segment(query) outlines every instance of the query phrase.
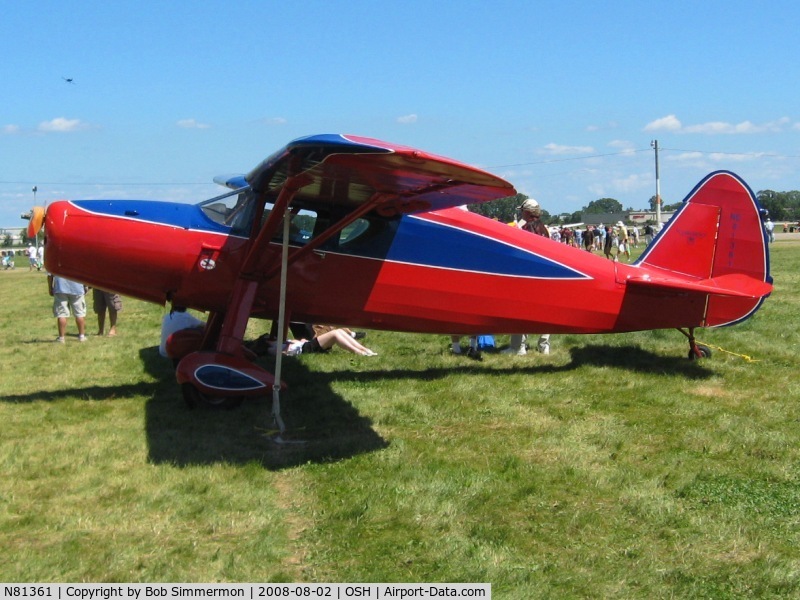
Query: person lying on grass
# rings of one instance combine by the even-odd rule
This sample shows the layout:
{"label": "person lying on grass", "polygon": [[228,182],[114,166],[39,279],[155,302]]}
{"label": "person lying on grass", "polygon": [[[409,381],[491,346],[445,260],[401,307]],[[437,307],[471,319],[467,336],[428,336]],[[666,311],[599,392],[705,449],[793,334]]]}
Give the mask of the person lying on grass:
{"label": "person lying on grass", "polygon": [[[334,329],[314,337],[310,340],[306,339],[289,339],[284,342],[282,352],[289,356],[296,356],[301,354],[325,352],[336,346],[358,355],[367,356],[377,356],[377,353],[364,346],[350,334],[342,329]],[[261,337],[249,348],[258,354],[266,353],[274,356],[276,352],[276,340],[265,340]]]}

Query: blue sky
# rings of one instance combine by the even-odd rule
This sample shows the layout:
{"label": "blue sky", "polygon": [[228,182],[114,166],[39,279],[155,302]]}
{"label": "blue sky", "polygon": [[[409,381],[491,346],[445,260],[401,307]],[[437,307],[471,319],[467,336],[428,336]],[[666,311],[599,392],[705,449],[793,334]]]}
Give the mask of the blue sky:
{"label": "blue sky", "polygon": [[661,193],[666,203],[679,202],[706,173],[722,168],[737,172],[756,190],[800,190],[800,69],[797,65],[800,4],[794,1],[595,2],[510,0],[441,2],[435,0],[395,2],[353,0],[145,2],[49,2],[10,2],[0,24],[0,227],[22,226],[19,214],[32,205],[34,184],[39,205],[60,198],[151,198],[195,202],[222,191],[211,182],[214,175],[245,172],[291,139],[317,133],[352,133],[413,146],[482,167],[511,181],[521,193],[536,197],[550,213],[572,212],[603,196],[617,198],[625,207],[642,208],[655,192],[653,139],[660,141]]}

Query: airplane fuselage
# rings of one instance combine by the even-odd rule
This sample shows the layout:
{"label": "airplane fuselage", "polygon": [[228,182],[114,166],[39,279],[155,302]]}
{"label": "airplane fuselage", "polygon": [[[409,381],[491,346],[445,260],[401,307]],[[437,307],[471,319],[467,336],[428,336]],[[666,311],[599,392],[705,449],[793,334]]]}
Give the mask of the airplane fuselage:
{"label": "airplane fuselage", "polygon": [[[383,219],[362,218],[352,238],[337,236],[289,265],[287,303],[292,320],[332,323],[368,328],[435,333],[482,333],[549,332],[599,333],[704,325],[705,296],[685,293],[664,294],[645,289],[628,289],[627,278],[647,275],[643,266],[622,264],[456,208]],[[49,206],[47,218],[46,266],[50,271],[106,289],[157,303],[168,302],[205,311],[226,311],[230,291],[246,257],[250,241],[208,218],[198,206],[144,201],[61,201]],[[258,290],[252,311],[253,317],[276,318],[278,307],[278,273],[257,271]],[[267,246],[260,261],[265,266],[277,264],[282,244],[277,240]],[[320,223],[328,217],[322,209],[315,216]],[[297,252],[301,246],[293,242],[290,251]]]}

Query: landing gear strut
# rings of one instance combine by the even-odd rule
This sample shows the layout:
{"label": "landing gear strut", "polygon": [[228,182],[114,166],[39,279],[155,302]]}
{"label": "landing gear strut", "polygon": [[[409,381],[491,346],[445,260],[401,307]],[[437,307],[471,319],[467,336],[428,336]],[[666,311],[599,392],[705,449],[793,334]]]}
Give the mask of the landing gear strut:
{"label": "landing gear strut", "polygon": [[710,348],[708,346],[697,343],[694,336],[694,328],[690,327],[687,331],[681,328],[677,329],[688,338],[689,344],[689,349],[688,356],[689,360],[695,360],[703,358],[710,358],[712,353]]}

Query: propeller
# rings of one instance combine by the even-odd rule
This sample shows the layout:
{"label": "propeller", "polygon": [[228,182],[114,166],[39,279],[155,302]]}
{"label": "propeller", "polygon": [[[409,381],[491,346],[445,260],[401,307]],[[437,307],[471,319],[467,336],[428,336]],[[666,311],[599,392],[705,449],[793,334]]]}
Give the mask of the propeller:
{"label": "propeller", "polygon": [[27,231],[28,238],[32,238],[36,236],[43,226],[45,214],[45,208],[40,206],[35,206],[27,213],[22,213],[21,218],[29,220]]}

